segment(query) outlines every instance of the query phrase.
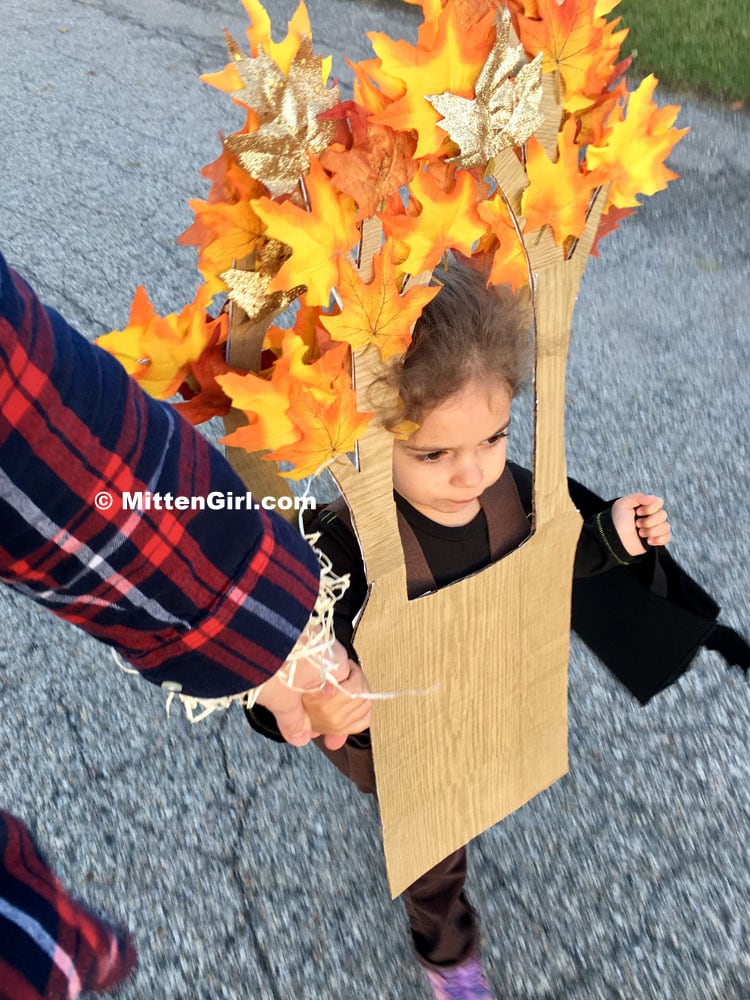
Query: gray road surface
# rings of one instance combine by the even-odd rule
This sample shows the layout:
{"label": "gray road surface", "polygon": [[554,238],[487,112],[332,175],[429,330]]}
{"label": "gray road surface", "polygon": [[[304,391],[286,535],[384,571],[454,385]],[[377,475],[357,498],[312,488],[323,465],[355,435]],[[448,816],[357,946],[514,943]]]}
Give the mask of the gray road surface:
{"label": "gray road surface", "polygon": [[[375,814],[313,751],[282,750],[250,737],[239,712],[191,728],[177,713],[166,718],[161,693],[115,670],[107,651],[10,592],[0,593],[1,804],[30,820],[64,879],[92,904],[135,930],[141,965],[118,1000],[416,1000],[428,994],[405,940],[400,904],[388,901]],[[470,894],[484,916],[487,966],[499,996],[519,1000],[745,1000],[750,994],[748,834],[750,830],[750,690],[712,654],[702,654],[683,683],[643,711],[581,649],[575,647],[571,670],[571,774],[477,842]],[[217,131],[236,128],[238,116],[223,97],[199,83],[198,73],[223,67],[222,26],[242,38],[246,20],[238,0],[3,0],[0,39],[0,240],[6,254],[67,317],[91,336],[125,324],[133,288],[143,281],[159,309],[181,308],[197,285],[192,252],[173,243],[192,220],[186,201],[206,191],[197,171],[218,154]],[[686,101],[680,120],[693,129],[671,160],[684,179],[651,200],[606,243],[585,277],[576,317],[569,377],[569,460],[571,472],[608,496],[641,487],[665,493],[675,527],[674,553],[724,604],[727,620],[750,633],[748,610],[748,230],[748,116]],[[364,29],[402,34],[402,8],[329,0],[312,11],[317,50],[364,55]],[[291,11],[289,0],[273,0],[274,23],[280,28]]]}

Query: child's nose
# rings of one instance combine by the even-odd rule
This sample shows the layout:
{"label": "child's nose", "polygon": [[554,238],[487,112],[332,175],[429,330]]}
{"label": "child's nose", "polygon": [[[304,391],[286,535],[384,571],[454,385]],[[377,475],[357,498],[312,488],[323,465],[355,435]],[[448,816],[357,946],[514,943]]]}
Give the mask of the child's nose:
{"label": "child's nose", "polygon": [[468,456],[459,459],[452,478],[454,485],[461,487],[473,487],[478,485],[482,482],[483,476],[482,468],[478,460],[475,456]]}

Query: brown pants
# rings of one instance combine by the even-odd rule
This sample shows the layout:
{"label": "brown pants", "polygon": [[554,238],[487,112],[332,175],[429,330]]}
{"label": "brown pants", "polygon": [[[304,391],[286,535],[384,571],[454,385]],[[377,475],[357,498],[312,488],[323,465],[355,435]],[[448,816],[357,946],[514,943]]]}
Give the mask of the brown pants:
{"label": "brown pants", "polygon": [[[427,967],[456,965],[465,961],[478,951],[479,938],[478,919],[463,891],[466,874],[466,847],[452,854],[422,876],[407,889],[403,895],[414,946],[419,960]],[[357,785],[360,792],[376,795],[376,784],[372,753],[369,743],[369,733],[351,737],[339,751],[327,750],[321,738],[315,741],[317,746],[342,774]]]}

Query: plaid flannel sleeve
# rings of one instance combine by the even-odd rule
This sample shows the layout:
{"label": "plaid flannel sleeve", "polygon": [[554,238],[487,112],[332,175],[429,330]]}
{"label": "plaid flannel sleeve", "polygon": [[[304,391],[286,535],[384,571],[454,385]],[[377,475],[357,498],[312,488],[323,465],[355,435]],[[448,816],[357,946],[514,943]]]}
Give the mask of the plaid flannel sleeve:
{"label": "plaid flannel sleeve", "polygon": [[152,683],[175,682],[187,694],[209,698],[235,693],[262,683],[280,667],[306,623],[317,596],[319,571],[315,556],[294,529],[277,516],[250,509],[125,509],[121,497],[138,493],[165,496],[245,495],[245,487],[223,457],[169,406],[149,398],[114,359],[85,340],[54,311],[43,307],[30,287],[9,269],[0,255],[0,579],[117,650]]}
{"label": "plaid flannel sleeve", "polygon": [[77,997],[84,990],[109,990],[126,977],[136,963],[135,950],[127,933],[115,929],[72,899],[43,859],[24,824],[10,814],[0,811],[0,1000],[47,1000]]}

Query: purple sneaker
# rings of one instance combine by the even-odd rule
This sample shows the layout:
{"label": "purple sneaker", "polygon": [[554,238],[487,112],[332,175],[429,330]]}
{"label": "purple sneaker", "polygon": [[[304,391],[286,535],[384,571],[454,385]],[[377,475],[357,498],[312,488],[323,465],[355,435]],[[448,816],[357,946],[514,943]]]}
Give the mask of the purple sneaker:
{"label": "purple sneaker", "polygon": [[495,995],[485,977],[479,960],[474,958],[460,965],[438,969],[425,970],[433,992],[434,1000],[496,1000]]}

